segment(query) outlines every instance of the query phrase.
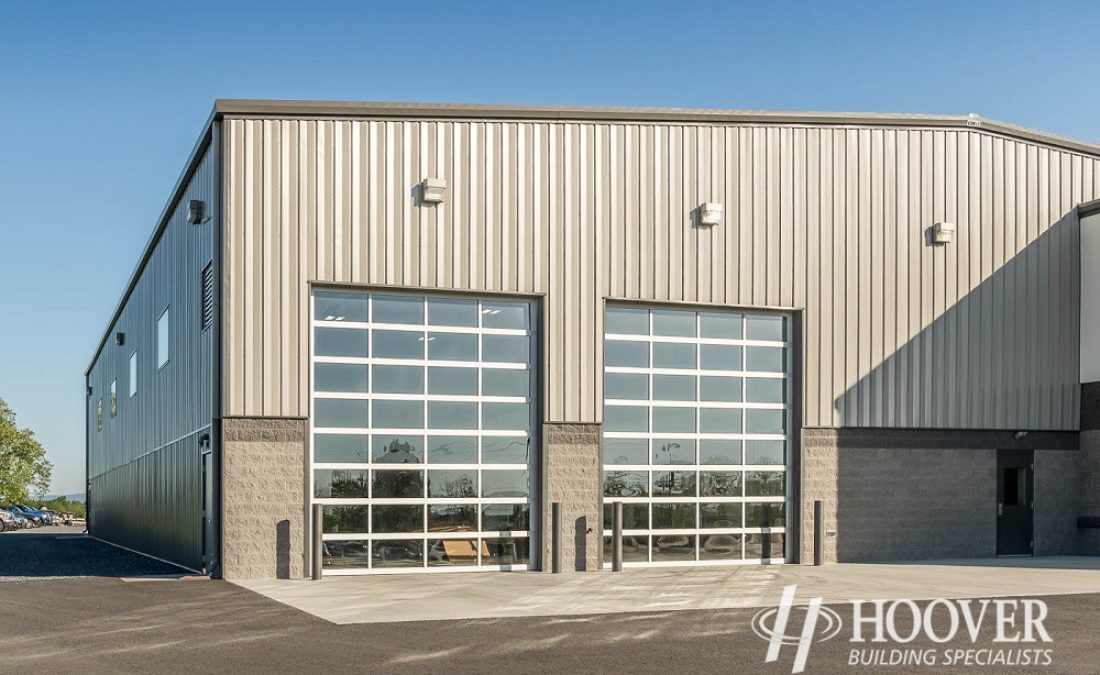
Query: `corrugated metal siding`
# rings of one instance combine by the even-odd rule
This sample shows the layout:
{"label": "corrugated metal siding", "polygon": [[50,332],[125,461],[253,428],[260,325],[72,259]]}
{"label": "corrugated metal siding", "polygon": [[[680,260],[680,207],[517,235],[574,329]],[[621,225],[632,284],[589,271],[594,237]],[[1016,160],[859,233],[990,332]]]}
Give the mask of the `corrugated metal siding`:
{"label": "corrugated metal siding", "polygon": [[[203,267],[211,261],[213,220],[197,226],[186,222],[187,203],[193,198],[206,202],[208,211],[213,203],[214,155],[208,150],[196,169],[165,230],[87,379],[94,392],[88,400],[88,476],[91,487],[93,535],[195,568],[201,567],[201,519],[198,434],[211,425],[211,358],[212,354],[211,331],[201,331]],[[170,307],[170,362],[162,369],[157,370],[156,322],[165,307]],[[129,359],[135,348],[138,353],[138,390],[133,399],[129,395]],[[118,416],[109,417],[110,381],[118,379]],[[96,405],[102,398],[104,410],[103,430],[96,430]],[[124,346],[115,345],[115,332],[126,334]]]}
{"label": "corrugated metal siding", "polygon": [[[236,119],[227,121],[226,195],[227,415],[307,415],[307,281],[360,283],[544,294],[547,420],[599,421],[602,414],[602,299],[613,298],[804,309],[804,425],[817,426],[1073,429],[1077,423],[1078,226],[1071,208],[1100,194],[1098,159],[972,130],[828,127],[730,124]],[[412,198],[418,181],[432,175],[447,179],[447,201],[419,207]],[[725,204],[725,223],[709,230],[691,227],[691,210],[706,200]],[[941,219],[958,223],[957,243],[942,248],[926,245],[926,229]]]}

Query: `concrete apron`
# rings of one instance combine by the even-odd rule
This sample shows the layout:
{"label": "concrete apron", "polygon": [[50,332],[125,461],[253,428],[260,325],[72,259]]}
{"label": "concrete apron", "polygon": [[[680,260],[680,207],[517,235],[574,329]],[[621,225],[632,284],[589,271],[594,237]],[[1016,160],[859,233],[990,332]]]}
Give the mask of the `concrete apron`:
{"label": "concrete apron", "polygon": [[763,607],[777,605],[784,586],[798,584],[796,603],[805,603],[812,597],[823,597],[826,603],[862,599],[914,599],[1062,595],[1100,592],[1100,557],[1044,557],[930,561],[888,564],[837,564],[818,567],[798,565],[633,569],[618,573],[611,572],[550,574],[533,572],[418,574],[325,577],[321,580],[264,580],[234,581],[237,585],[336,624],[574,615]]}

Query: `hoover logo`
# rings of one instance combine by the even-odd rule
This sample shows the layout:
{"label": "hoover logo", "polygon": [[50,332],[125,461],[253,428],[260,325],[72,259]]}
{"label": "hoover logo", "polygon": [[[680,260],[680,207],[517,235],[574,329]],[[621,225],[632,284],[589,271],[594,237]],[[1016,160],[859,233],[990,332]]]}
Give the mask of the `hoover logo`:
{"label": "hoover logo", "polygon": [[[769,663],[777,661],[781,648],[785,645],[797,647],[792,673],[801,673],[804,669],[812,641],[824,641],[836,636],[842,628],[842,620],[836,612],[822,605],[822,597],[812,598],[806,608],[797,608],[805,611],[801,632],[788,635],[787,628],[792,611],[797,585],[791,585],[784,588],[779,607],[763,609],[755,615],[752,621],[752,628],[757,635],[768,641],[769,645],[765,662]],[[819,619],[822,625],[818,628]]]}
{"label": "hoover logo", "polygon": [[[1053,642],[1044,625],[1048,609],[1044,601],[1036,599],[971,599],[955,600],[938,598],[929,601],[922,607],[912,600],[852,600],[851,638],[847,664],[854,666],[972,666],[1002,669],[1015,666],[1050,666],[1053,662],[1053,650],[1035,644]],[[797,586],[791,585],[784,588],[779,606],[758,611],[752,620],[753,631],[769,643],[765,663],[776,662],[784,645],[796,647],[792,673],[804,672],[811,645],[831,639],[842,630],[843,622],[838,613],[822,605],[822,597],[812,598],[804,608],[793,605]],[[910,646],[921,637],[935,647]],[[800,631],[792,615],[802,619]],[[945,642],[963,645],[947,647]]]}

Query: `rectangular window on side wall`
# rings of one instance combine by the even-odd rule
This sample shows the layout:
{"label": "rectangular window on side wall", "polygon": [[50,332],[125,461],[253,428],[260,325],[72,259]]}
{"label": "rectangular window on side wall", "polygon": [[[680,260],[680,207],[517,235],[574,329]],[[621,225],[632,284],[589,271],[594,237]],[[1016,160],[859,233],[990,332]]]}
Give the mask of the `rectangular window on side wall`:
{"label": "rectangular window on side wall", "polygon": [[158,319],[157,324],[157,363],[158,369],[164,367],[169,361],[169,308],[166,307]]}
{"label": "rectangular window on side wall", "polygon": [[138,355],[136,349],[131,355],[129,361],[129,395],[131,398],[136,395],[138,386]]}
{"label": "rectangular window on side wall", "polygon": [[212,263],[208,263],[204,269],[202,275],[202,313],[200,322],[202,332],[207,330],[213,325],[214,311],[214,281]]}
{"label": "rectangular window on side wall", "polygon": [[117,386],[117,380],[112,380],[110,387],[109,403],[110,405],[110,416],[113,418],[117,416],[118,405]]}
{"label": "rectangular window on side wall", "polygon": [[102,431],[103,425],[103,406],[102,399],[97,400],[96,414],[97,432]]}

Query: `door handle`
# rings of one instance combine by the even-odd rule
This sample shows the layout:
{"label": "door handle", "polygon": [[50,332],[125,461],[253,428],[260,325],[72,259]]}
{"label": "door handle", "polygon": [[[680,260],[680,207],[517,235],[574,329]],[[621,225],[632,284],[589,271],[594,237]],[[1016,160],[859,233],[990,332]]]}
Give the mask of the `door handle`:
{"label": "door handle", "polygon": [[998,516],[1004,515],[1003,514],[1003,503],[998,503]]}

